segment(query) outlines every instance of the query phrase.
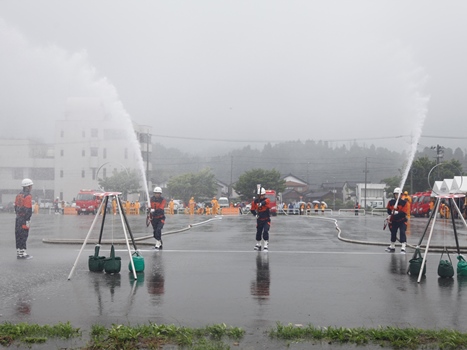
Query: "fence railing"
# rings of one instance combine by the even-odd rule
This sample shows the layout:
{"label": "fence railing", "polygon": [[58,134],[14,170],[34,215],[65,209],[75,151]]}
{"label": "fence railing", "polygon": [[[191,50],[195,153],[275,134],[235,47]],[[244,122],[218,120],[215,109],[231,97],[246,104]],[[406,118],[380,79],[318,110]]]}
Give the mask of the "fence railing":
{"label": "fence railing", "polygon": [[349,215],[351,214],[356,216],[361,215],[366,215],[366,213],[365,209],[339,209],[339,215],[343,214],[344,215]]}

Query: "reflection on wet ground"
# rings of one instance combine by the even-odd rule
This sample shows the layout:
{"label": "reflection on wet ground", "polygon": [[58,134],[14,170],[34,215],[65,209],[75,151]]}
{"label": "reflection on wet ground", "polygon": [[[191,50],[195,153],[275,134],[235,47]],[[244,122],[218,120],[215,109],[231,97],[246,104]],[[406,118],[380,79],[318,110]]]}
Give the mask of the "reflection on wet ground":
{"label": "reflection on wet ground", "polygon": [[[70,281],[66,280],[81,246],[68,244],[43,244],[42,238],[85,238],[94,217],[39,215],[33,217],[28,249],[35,259],[17,262],[14,246],[14,215],[0,215],[3,233],[0,237],[1,263],[0,320],[46,324],[69,321],[75,326],[87,329],[94,324],[110,325],[114,323],[137,324],[150,322],[200,327],[215,323],[224,323],[261,333],[278,322],[321,326],[372,327],[389,325],[428,328],[451,328],[463,330],[467,317],[462,306],[467,302],[467,278],[438,278],[437,271],[440,253],[428,253],[426,274],[419,283],[406,272],[413,252],[389,254],[383,251],[389,240],[389,231],[383,231],[383,218],[366,216],[335,217],[344,236],[351,239],[378,242],[382,245],[351,244],[339,240],[334,222],[315,217],[294,216],[273,218],[269,253],[253,251],[255,224],[252,216],[227,217],[164,237],[164,250],[159,252],[152,250],[153,239],[147,241],[149,245],[140,244],[145,263],[145,271],[138,273],[136,281],[128,269],[129,256],[125,246],[117,246],[117,254],[122,260],[121,272],[113,275],[89,272],[86,259],[94,252],[94,244],[87,246]],[[451,225],[443,222],[437,224],[432,237],[432,245],[454,245]],[[164,231],[176,230],[201,221],[206,217],[176,215],[168,217]],[[417,244],[426,227],[426,219],[412,219],[408,243]],[[135,238],[150,235],[150,230],[145,225],[145,217],[128,217]],[[123,237],[117,219],[103,236]],[[458,228],[460,245],[466,246],[466,229]],[[103,244],[99,254],[108,256],[110,247]],[[456,253],[450,250],[453,263],[457,264]]]}
{"label": "reflection on wet ground", "polygon": [[260,304],[261,302],[269,299],[270,291],[270,281],[269,258],[269,254],[262,252],[258,252],[256,259],[256,278],[251,283],[251,294]]}

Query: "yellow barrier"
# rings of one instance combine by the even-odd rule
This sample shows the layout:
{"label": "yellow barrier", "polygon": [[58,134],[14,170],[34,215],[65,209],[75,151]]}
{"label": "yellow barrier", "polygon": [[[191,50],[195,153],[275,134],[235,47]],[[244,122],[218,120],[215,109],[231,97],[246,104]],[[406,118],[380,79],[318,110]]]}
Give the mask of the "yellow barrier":
{"label": "yellow barrier", "polygon": [[64,210],[64,215],[77,215],[76,208],[70,207],[65,207]]}
{"label": "yellow barrier", "polygon": [[232,208],[228,207],[230,208],[222,208],[221,211],[221,215],[239,215],[239,209],[237,208]]}

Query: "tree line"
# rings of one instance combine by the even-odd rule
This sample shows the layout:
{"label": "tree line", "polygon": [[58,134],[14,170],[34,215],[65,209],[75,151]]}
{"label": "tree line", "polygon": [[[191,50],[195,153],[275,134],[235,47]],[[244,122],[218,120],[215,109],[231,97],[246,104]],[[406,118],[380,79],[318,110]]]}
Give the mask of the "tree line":
{"label": "tree line", "polygon": [[[325,183],[347,182],[354,183],[387,183],[389,190],[400,185],[403,172],[407,162],[407,154],[373,146],[365,147],[355,143],[349,146],[332,147],[325,142],[303,141],[290,141],[273,145],[267,144],[261,149],[254,149],[250,145],[219,156],[211,156],[193,155],[174,148],[167,148],[160,144],[154,144],[151,159],[153,171],[148,176],[153,184],[167,184],[172,196],[183,199],[195,196],[204,199],[212,198],[216,191],[216,179],[233,188],[245,199],[250,196],[246,188],[255,187],[257,183],[267,183],[272,178],[274,185],[268,187],[279,192],[283,185],[275,178],[291,174],[308,183],[311,188],[318,187]],[[432,149],[427,147],[416,154],[403,189],[412,193],[424,191],[430,188],[436,180],[464,175],[463,169],[467,163],[464,153],[459,149],[443,149],[443,159]],[[130,179],[136,177],[133,172],[130,177],[118,173],[106,179],[100,179],[100,184],[109,190],[114,190],[115,182],[129,182],[124,187],[128,193],[134,193],[141,189]],[[439,167],[430,180],[428,178],[429,171],[441,161],[443,165]],[[121,179],[112,179],[113,176]]]}

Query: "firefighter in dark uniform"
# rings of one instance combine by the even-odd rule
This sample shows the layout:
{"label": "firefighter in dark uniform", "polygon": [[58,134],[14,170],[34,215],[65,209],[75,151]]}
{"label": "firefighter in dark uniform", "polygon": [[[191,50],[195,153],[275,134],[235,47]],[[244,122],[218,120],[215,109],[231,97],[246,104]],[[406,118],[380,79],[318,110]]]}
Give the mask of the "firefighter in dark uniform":
{"label": "firefighter in dark uniform", "polygon": [[28,255],[26,251],[26,245],[29,233],[30,224],[30,220],[32,215],[32,200],[31,191],[33,183],[31,179],[26,178],[22,180],[23,191],[16,196],[15,203],[15,211],[16,215],[15,230],[17,257],[19,259],[29,259],[33,256]]}
{"label": "firefighter in dark uniform", "polygon": [[164,211],[166,206],[166,201],[162,195],[162,191],[160,187],[154,187],[154,194],[150,200],[150,218],[154,231],[153,233],[156,240],[155,249],[160,251],[162,248],[162,229],[164,225],[165,221],[165,215]]}
{"label": "firefighter in dark uniform", "polygon": [[256,198],[251,204],[251,213],[257,217],[256,244],[254,248],[255,250],[259,251],[262,249],[261,244],[261,240],[265,241],[264,242],[263,250],[267,252],[268,250],[269,233],[270,225],[270,200],[265,196],[266,192],[264,188],[261,188],[260,191],[259,198]]}
{"label": "firefighter in dark uniform", "polygon": [[400,197],[402,193],[401,189],[398,187],[393,190],[394,198],[389,201],[387,205],[387,213],[389,214],[388,221],[389,227],[391,234],[391,241],[390,246],[386,247],[386,251],[391,253],[395,252],[395,244],[397,237],[397,232],[399,229],[400,240],[401,246],[401,253],[405,253],[406,249],[406,238],[407,220],[407,204],[405,200]]}

